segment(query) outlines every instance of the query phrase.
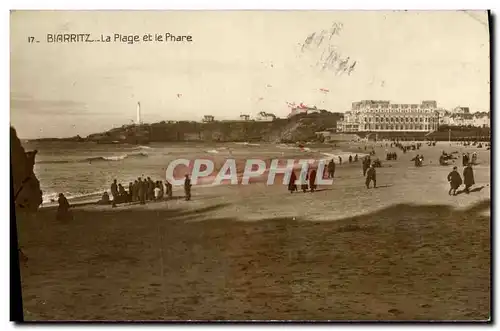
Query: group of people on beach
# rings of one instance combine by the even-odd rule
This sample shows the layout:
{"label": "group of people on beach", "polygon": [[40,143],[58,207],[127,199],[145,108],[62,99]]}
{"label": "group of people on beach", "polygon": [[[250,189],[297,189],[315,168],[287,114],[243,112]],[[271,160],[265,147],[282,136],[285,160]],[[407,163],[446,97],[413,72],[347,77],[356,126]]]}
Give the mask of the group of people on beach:
{"label": "group of people on beach", "polygon": [[[173,196],[173,185],[167,180],[164,182],[160,180],[154,181],[149,177],[145,179],[140,177],[133,182],[130,182],[128,186],[128,191],[115,179],[111,185],[110,190],[113,199],[111,200],[108,193],[104,192],[99,204],[112,204],[114,207],[117,204],[129,202],[129,203],[138,202],[145,205],[147,201],[158,201],[162,200],[166,197],[170,200]],[[184,188],[186,200],[191,200],[191,180],[187,174],[184,181]]]}
{"label": "group of people on beach", "polygon": [[164,185],[163,181],[153,181],[150,177],[144,178],[139,177],[138,179],[133,182],[129,182],[128,187],[128,191],[124,188],[122,184],[118,183],[116,179],[113,182],[110,187],[110,191],[112,196],[112,201],[106,191],[101,198],[100,204],[108,204],[112,203],[114,205],[127,202],[139,202],[140,204],[144,204],[148,201],[162,200],[166,194],[167,198],[171,198],[173,193],[172,190],[172,185],[166,180]]}

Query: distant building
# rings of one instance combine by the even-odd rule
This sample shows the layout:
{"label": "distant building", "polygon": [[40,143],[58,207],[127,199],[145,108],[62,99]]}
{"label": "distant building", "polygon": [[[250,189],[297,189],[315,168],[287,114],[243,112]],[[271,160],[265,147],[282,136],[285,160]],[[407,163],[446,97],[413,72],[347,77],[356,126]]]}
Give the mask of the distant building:
{"label": "distant building", "polygon": [[265,122],[269,121],[273,121],[277,118],[276,117],[275,115],[271,113],[267,113],[263,111],[259,112],[255,119],[257,121],[261,121]]}
{"label": "distant building", "polygon": [[464,107],[458,106],[457,108],[456,106],[453,112],[457,114],[470,114],[470,110],[469,107]]}
{"label": "distant building", "polygon": [[243,121],[249,121],[250,119],[250,115],[243,114],[241,115],[240,116],[240,120]]}
{"label": "distant building", "polygon": [[202,122],[206,123],[210,122],[214,122],[214,116],[210,115],[204,115],[203,120],[202,118]]}
{"label": "distant building", "polygon": [[318,113],[322,111],[315,106],[312,107],[304,105],[303,103],[302,103],[297,106],[295,106],[291,107],[291,110],[289,116],[288,114],[288,118],[290,118],[296,115],[301,114],[305,114]]}
{"label": "distant building", "polygon": [[438,120],[437,101],[422,101],[421,104],[391,104],[390,101],[366,100],[358,102],[353,102],[351,110],[345,113],[342,120],[337,122],[337,132],[364,132],[373,131],[378,132],[398,131],[421,132],[429,132],[437,129],[439,124]]}
{"label": "distant building", "polygon": [[444,113],[440,113],[439,120],[439,125],[460,126],[488,127],[490,127],[490,112],[480,112],[470,113],[469,107],[457,107],[450,111],[445,111]]}

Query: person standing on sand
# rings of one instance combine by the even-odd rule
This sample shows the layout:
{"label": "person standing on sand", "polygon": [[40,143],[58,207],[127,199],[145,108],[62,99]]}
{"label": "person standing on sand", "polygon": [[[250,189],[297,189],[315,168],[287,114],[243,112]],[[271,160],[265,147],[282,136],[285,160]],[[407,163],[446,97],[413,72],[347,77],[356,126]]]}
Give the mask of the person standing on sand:
{"label": "person standing on sand", "polygon": [[139,189],[139,185],[138,180],[135,180],[133,184],[132,195],[132,201],[134,202],[139,200],[139,195],[138,193]]}
{"label": "person standing on sand", "polygon": [[124,188],[121,184],[118,185],[119,189],[119,201],[117,201],[117,203],[121,203],[126,202],[127,196],[127,194]]}
{"label": "person standing on sand", "polygon": [[133,200],[133,192],[134,188],[133,187],[133,183],[131,182],[129,182],[128,191],[128,202],[132,202]]}
{"label": "person standing on sand", "polygon": [[138,178],[138,186],[137,190],[138,194],[138,198],[140,202],[140,204],[145,204],[146,185],[148,185],[140,178]]}
{"label": "person standing on sand", "polygon": [[355,153],[354,162],[358,162],[358,154],[356,154]]}
{"label": "person standing on sand", "polygon": [[292,171],[289,182],[288,186],[288,190],[292,193],[295,191],[297,191],[297,185],[295,183],[296,179],[297,179],[294,171]]}
{"label": "person standing on sand", "polygon": [[328,178],[334,178],[335,170],[335,163],[333,159],[332,158],[328,165]]}
{"label": "person standing on sand", "polygon": [[342,163],[342,159],[341,156],[337,157],[339,158],[339,165],[343,164]]}
{"label": "person standing on sand", "polygon": [[169,199],[172,198],[173,193],[172,190],[172,185],[167,179],[166,182],[166,190],[167,196]]}
{"label": "person standing on sand", "polygon": [[164,186],[162,181],[159,181],[160,195],[160,199],[163,199],[164,197]]}
{"label": "person standing on sand", "polygon": [[154,200],[154,187],[155,189],[154,183],[149,176],[148,178],[147,176],[147,182],[146,199],[149,200]]}
{"label": "person standing on sand", "polygon": [[465,187],[465,191],[468,195],[470,192],[470,187],[475,184],[473,171],[471,162],[464,168],[463,174]]}
{"label": "person standing on sand", "polygon": [[160,198],[160,190],[161,192],[159,185],[159,183],[157,182],[154,189],[154,198],[157,202]]}
{"label": "person standing on sand", "polygon": [[453,191],[453,196],[454,195],[456,195],[456,191],[462,184],[462,179],[459,174],[456,166],[454,166],[452,171],[448,174],[447,179],[449,181],[450,185],[449,195],[451,195]]}
{"label": "person standing on sand", "polygon": [[314,191],[316,188],[316,177],[317,173],[316,169],[312,169],[309,175],[309,185],[311,192],[315,192]]}
{"label": "person standing on sand", "polygon": [[371,164],[366,174],[366,179],[365,183],[368,190],[371,182],[372,180],[374,184],[374,188],[376,188],[376,172],[375,168],[373,164]]}
{"label": "person standing on sand", "polygon": [[191,181],[189,177],[190,176],[186,174],[185,176],[184,189],[185,193],[185,197],[186,201],[190,201],[191,197]]}
{"label": "person standing on sand", "polygon": [[349,163],[352,163],[353,157],[352,159],[352,155],[349,155],[349,159],[348,157]]}
{"label": "person standing on sand", "polygon": [[114,200],[116,204],[116,202],[118,198],[118,188],[117,181],[115,178],[112,184],[111,183],[111,188],[110,188],[112,196],[113,196],[113,202]]}
{"label": "person standing on sand", "polygon": [[63,193],[59,193],[58,203],[58,207],[57,211],[56,218],[59,221],[68,221],[72,219],[72,216],[69,210],[70,206],[70,205]]}

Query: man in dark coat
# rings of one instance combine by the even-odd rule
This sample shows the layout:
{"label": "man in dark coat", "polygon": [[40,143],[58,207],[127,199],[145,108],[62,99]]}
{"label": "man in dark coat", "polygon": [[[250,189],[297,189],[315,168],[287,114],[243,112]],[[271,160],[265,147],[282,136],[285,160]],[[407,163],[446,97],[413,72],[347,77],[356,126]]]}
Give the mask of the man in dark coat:
{"label": "man in dark coat", "polygon": [[335,163],[333,159],[329,162],[328,167],[328,172],[329,178],[334,178],[335,168]]}
{"label": "man in dark coat", "polygon": [[138,178],[138,197],[141,205],[146,203],[146,196],[147,184],[145,180],[143,182],[142,178]]}
{"label": "man in dark coat", "polygon": [[185,197],[186,201],[189,201],[191,198],[191,181],[189,177],[190,176],[186,174],[185,176],[184,189],[185,193]]}
{"label": "man in dark coat", "polygon": [[292,171],[289,182],[288,186],[288,190],[292,193],[295,191],[297,191],[297,187],[295,183],[295,182],[297,178],[296,177],[295,172]]}
{"label": "man in dark coat", "polygon": [[154,192],[155,184],[151,179],[150,177],[147,177],[147,191],[146,196],[147,200],[154,200]]}
{"label": "man in dark coat", "polygon": [[309,185],[311,192],[315,192],[314,191],[316,188],[316,179],[317,171],[314,169],[310,172],[309,177]]}
{"label": "man in dark coat", "polygon": [[111,186],[110,190],[113,197],[113,201],[117,202],[119,193],[118,190],[117,180],[115,179],[111,185]]}
{"label": "man in dark coat", "polygon": [[463,173],[464,179],[465,189],[465,191],[468,195],[470,192],[470,187],[475,184],[473,171],[471,163],[469,163],[464,169]]}
{"label": "man in dark coat", "polygon": [[376,171],[374,165],[375,164],[371,164],[366,174],[366,179],[365,183],[368,190],[371,181],[373,181],[374,184],[374,188],[376,188]]}
{"label": "man in dark coat", "polygon": [[448,174],[447,179],[449,181],[450,185],[449,195],[451,195],[453,192],[453,195],[456,195],[456,191],[462,184],[462,179],[459,174],[456,166],[454,166],[452,171]]}

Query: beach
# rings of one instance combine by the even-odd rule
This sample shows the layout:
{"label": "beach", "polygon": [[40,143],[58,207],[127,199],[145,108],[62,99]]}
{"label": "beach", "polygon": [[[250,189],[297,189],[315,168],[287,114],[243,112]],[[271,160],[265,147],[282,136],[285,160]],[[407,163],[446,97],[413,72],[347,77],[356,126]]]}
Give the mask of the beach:
{"label": "beach", "polygon": [[[424,144],[420,150],[403,153],[382,143],[372,144],[383,165],[377,169],[377,188],[366,189],[360,162],[349,164],[345,157],[342,165],[337,164],[333,186],[319,186],[317,193],[289,193],[285,186],[258,184],[193,188],[191,201],[184,201],[181,191],[176,191],[173,200],[117,206],[82,205],[73,208],[74,220],[66,223],[56,221],[54,207],[41,208],[37,215],[18,222],[19,243],[29,260],[21,265],[24,314],[26,320],[379,320],[486,320],[490,313],[490,150],[442,143],[432,148]],[[459,153],[455,163],[462,175],[461,152],[478,152],[478,165],[474,166],[475,186],[471,194],[448,195],[449,185],[445,178],[453,166],[439,166],[438,160],[442,150]],[[363,144],[345,143],[338,150],[364,153]],[[411,160],[417,153],[425,156],[424,167],[416,168]],[[398,152],[397,161],[385,161],[386,150]]]}

